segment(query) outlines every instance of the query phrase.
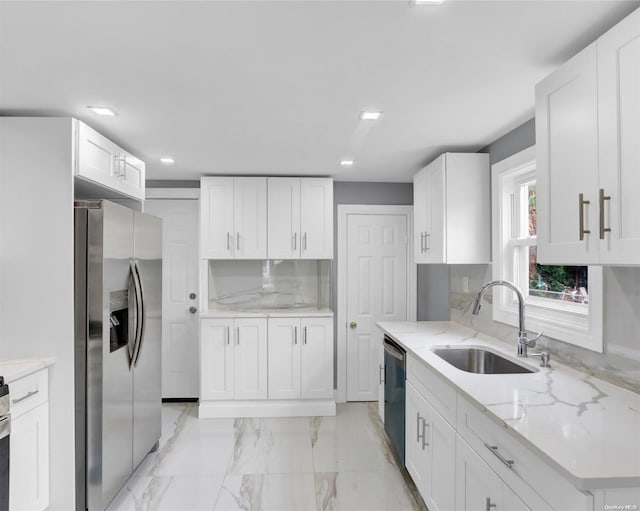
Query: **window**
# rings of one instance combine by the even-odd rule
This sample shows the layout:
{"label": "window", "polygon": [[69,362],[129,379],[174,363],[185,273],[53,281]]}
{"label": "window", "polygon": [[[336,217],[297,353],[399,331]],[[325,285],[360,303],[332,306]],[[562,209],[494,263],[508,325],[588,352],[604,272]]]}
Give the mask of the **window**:
{"label": "window", "polygon": [[[545,335],[597,351],[602,351],[602,272],[600,267],[572,266],[555,266],[538,264],[536,241],[536,173],[535,148],[531,147],[492,166],[493,200],[493,245],[494,255],[493,278],[511,281],[522,290],[527,302],[526,328],[537,332],[544,331]],[[514,294],[506,288],[494,288],[493,320],[517,326],[517,305]]]}

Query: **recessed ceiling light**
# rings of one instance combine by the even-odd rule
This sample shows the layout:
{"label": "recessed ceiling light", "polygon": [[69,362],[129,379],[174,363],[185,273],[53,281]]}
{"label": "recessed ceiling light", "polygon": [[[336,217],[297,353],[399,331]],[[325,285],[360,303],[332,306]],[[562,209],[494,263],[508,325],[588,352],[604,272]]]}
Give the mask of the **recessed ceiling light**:
{"label": "recessed ceiling light", "polygon": [[170,165],[175,163],[175,161],[173,158],[169,157],[164,157],[160,158],[161,163],[165,164],[166,165]]}
{"label": "recessed ceiling light", "polygon": [[340,165],[343,167],[351,167],[354,165],[355,161],[351,159],[344,159],[340,161]]}
{"label": "recessed ceiling light", "polygon": [[413,0],[409,3],[413,3],[417,5],[421,5],[438,4],[442,4],[444,0]]}
{"label": "recessed ceiling light", "polygon": [[100,106],[90,106],[86,107],[88,108],[98,115],[114,117],[118,115],[114,110],[108,107]]}
{"label": "recessed ceiling light", "polygon": [[360,115],[360,119],[363,120],[377,120],[381,117],[382,113],[381,111],[362,111]]}

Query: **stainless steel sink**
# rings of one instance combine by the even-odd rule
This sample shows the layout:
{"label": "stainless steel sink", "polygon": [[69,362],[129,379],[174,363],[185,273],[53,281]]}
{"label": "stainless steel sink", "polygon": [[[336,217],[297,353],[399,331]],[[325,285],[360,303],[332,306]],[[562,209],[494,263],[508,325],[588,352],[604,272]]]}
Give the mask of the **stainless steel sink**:
{"label": "stainless steel sink", "polygon": [[480,348],[452,348],[434,348],[433,352],[447,362],[457,368],[470,373],[483,374],[503,374],[532,373],[537,372],[537,369],[529,368],[513,362],[510,360],[490,351]]}

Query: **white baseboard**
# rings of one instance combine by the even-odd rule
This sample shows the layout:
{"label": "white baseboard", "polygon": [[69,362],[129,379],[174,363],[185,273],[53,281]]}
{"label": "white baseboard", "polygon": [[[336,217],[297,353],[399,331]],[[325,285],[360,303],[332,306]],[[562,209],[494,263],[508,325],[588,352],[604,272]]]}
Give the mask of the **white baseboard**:
{"label": "white baseboard", "polygon": [[276,400],[266,400],[264,401],[200,401],[198,413],[199,418],[241,418],[264,417],[297,417],[320,416],[336,416],[336,404],[334,400],[304,400],[298,401]]}

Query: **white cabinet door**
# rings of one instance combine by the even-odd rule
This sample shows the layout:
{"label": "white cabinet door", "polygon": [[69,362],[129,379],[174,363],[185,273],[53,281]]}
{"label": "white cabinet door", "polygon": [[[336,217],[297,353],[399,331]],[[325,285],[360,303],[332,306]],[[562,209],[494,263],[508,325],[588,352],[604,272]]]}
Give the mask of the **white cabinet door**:
{"label": "white cabinet door", "polygon": [[301,211],[300,216],[301,244],[301,259],[333,259],[333,181],[329,178],[308,178],[300,180],[300,197]]}
{"label": "white cabinet door", "polygon": [[[446,216],[445,209],[445,197],[447,192],[446,183],[446,156],[442,155],[427,167],[427,181],[426,186],[428,190],[425,225],[427,229],[424,242],[425,246],[425,256],[423,260],[426,263],[434,263],[438,264],[447,262],[446,241],[447,233],[445,227]],[[462,236],[465,233],[457,233]]]}
{"label": "white cabinet door", "polygon": [[207,259],[232,259],[234,255],[235,238],[234,225],[234,178],[229,177],[221,178],[201,178],[201,185],[200,207],[201,251],[201,257]]}
{"label": "white cabinet door", "polygon": [[405,428],[406,433],[405,438],[405,465],[415,484],[419,492],[424,498],[428,484],[428,461],[425,449],[427,448],[426,441],[424,437],[426,413],[425,411],[426,403],[425,399],[421,396],[411,383],[407,382],[406,391]]}
{"label": "white cabinet door", "polygon": [[424,435],[426,446],[426,452],[428,460],[427,477],[428,484],[426,490],[425,500],[429,509],[433,511],[446,511],[454,509],[455,503],[455,472],[456,432],[429,403],[425,402],[426,417],[424,421]]}
{"label": "white cabinet door", "polygon": [[233,193],[234,203],[233,209],[235,236],[235,243],[234,254],[236,259],[267,259],[267,193],[266,178],[258,177],[256,178],[234,178],[234,189]]}
{"label": "white cabinet door", "polygon": [[269,399],[299,399],[301,382],[300,363],[302,336],[301,322],[299,318],[268,318],[268,393]]}
{"label": "white cabinet door", "polygon": [[76,121],[77,139],[77,158],[75,175],[137,199],[144,200],[145,196],[145,163],[122,149],[99,133],[80,121]]}
{"label": "white cabinet door", "polygon": [[[609,199],[599,204],[603,208],[602,225],[592,222],[592,238],[595,239],[593,230],[598,226],[598,234],[600,238],[600,263],[605,264],[640,265],[640,212],[638,202],[640,190],[640,10],[637,10],[597,40],[599,151],[599,191]],[[611,230],[602,232],[601,228]]]}
{"label": "white cabinet door", "polygon": [[456,434],[456,449],[455,464],[456,468],[455,487],[455,511],[486,511],[490,510],[521,511],[531,511],[529,507],[509,488],[462,438]]}
{"label": "white cabinet door", "polygon": [[266,399],[268,394],[267,381],[267,320],[263,318],[235,318],[234,374],[234,398],[238,400],[249,400]]}
{"label": "white cabinet door", "polygon": [[23,511],[33,511],[45,509],[49,504],[49,409],[47,401],[12,421],[10,440],[10,503],[11,509]]}
{"label": "white cabinet door", "polygon": [[77,160],[75,174],[89,180],[111,188],[117,188],[118,178],[114,173],[116,164],[115,159],[119,150],[118,146],[113,143],[99,133],[82,122],[77,122]]}
{"label": "white cabinet door", "polygon": [[300,178],[267,178],[268,198],[267,202],[268,206],[268,259],[295,259],[300,257],[301,240],[300,225],[300,214],[301,210],[300,199]]}
{"label": "white cabinet door", "polygon": [[334,391],[333,380],[333,365],[334,361],[333,352],[333,318],[302,318],[301,322],[302,330],[301,367],[301,399],[326,399],[333,398]]}
{"label": "white cabinet door", "polygon": [[221,400],[234,398],[234,351],[233,338],[235,331],[232,319],[203,318],[201,322],[201,329],[200,378],[201,382],[200,389],[200,399],[205,400]]}
{"label": "white cabinet door", "polygon": [[598,123],[596,57],[596,43],[589,46],[536,86],[537,202],[537,261],[542,264],[597,264],[599,257],[598,227]]}
{"label": "white cabinet door", "polygon": [[414,259],[417,264],[425,263],[427,259],[426,244],[426,234],[429,226],[427,226],[429,201],[427,184],[428,180],[427,169],[423,169],[414,176],[413,181],[414,209]]}

